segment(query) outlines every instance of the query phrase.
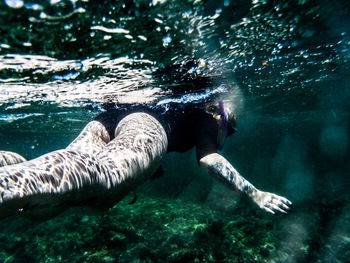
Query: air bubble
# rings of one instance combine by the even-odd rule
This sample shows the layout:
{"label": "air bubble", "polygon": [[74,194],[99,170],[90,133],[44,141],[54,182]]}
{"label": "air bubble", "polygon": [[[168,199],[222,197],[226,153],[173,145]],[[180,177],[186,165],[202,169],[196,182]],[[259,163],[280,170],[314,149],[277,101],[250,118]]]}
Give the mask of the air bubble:
{"label": "air bubble", "polygon": [[163,46],[166,47],[172,42],[172,39],[170,35],[168,35],[164,37],[163,40]]}

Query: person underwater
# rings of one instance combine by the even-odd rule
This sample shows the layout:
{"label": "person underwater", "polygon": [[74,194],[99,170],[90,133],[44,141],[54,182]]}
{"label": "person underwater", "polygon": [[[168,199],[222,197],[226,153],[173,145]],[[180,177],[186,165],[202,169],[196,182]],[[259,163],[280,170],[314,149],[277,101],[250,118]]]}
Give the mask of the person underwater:
{"label": "person underwater", "polygon": [[44,219],[52,217],[72,206],[89,206],[96,209],[105,209],[113,206],[130,192],[153,175],[161,165],[162,157],[168,152],[185,152],[195,147],[198,164],[212,176],[233,190],[238,191],[250,198],[257,206],[269,213],[287,213],[292,203],[287,199],[276,194],[259,190],[243,177],[239,173],[219,152],[222,148],[226,138],[236,132],[236,118],[233,111],[234,106],[232,101],[213,96],[210,100],[206,100],[202,103],[171,101],[161,101],[156,104],[137,104],[111,108],[102,113],[86,125],[77,138],[64,149],[51,152],[29,161],[17,154],[3,151],[0,154],[2,160],[0,170],[0,219],[17,213],[33,219]]}

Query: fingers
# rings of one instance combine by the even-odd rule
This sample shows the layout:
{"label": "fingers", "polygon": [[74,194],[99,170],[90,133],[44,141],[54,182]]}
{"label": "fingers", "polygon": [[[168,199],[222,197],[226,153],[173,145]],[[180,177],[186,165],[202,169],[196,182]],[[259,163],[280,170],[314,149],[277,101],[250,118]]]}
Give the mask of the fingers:
{"label": "fingers", "polygon": [[270,214],[275,214],[275,212],[269,208],[267,207],[260,207],[267,212],[272,213]]}
{"label": "fingers", "polygon": [[269,209],[273,211],[277,211],[281,213],[287,214],[290,209],[290,207],[289,207],[292,203],[287,199],[283,197],[276,195],[273,194],[271,197],[271,201],[266,204],[269,208]]}
{"label": "fingers", "polygon": [[289,208],[290,210],[289,205],[290,204],[292,203],[290,202],[288,203],[284,200],[287,200],[288,202],[288,200],[284,198],[279,197],[275,198],[277,197],[273,198],[271,202],[276,205],[280,207],[288,210]]}
{"label": "fingers", "polygon": [[287,199],[283,197],[275,195],[285,204],[291,206],[292,204],[292,202]]}
{"label": "fingers", "polygon": [[290,207],[283,203],[280,203],[279,205],[282,209],[286,210],[290,210]]}
{"label": "fingers", "polygon": [[276,212],[280,213],[287,214],[290,209],[290,207],[289,207],[292,203],[287,199],[283,197],[270,193],[265,192],[264,194],[265,196],[260,204],[260,208],[261,208],[267,212],[272,213],[270,214],[275,214]]}
{"label": "fingers", "polygon": [[288,213],[277,205],[273,204],[271,204],[271,208],[276,211],[286,214]]}
{"label": "fingers", "polygon": [[267,212],[272,213],[270,214],[275,214],[275,212],[279,212],[285,214],[287,214],[287,212],[279,207],[278,205],[270,203],[266,203],[265,206],[260,207]]}
{"label": "fingers", "polygon": [[290,209],[290,207],[292,204],[289,200],[281,196],[272,193],[260,191],[257,191],[256,195],[253,196],[253,200],[259,207],[267,212],[272,214],[279,213],[287,214]]}

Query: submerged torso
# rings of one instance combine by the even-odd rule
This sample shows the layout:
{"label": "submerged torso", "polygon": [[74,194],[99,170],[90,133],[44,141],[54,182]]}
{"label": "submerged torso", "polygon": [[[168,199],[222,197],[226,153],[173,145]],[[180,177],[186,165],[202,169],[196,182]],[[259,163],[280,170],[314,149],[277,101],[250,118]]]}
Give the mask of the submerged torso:
{"label": "submerged torso", "polygon": [[195,105],[174,103],[166,103],[168,104],[154,105],[143,104],[131,105],[124,105],[121,107],[110,109],[98,115],[95,119],[103,124],[107,129],[112,140],[114,136],[115,129],[120,121],[122,119],[129,114],[137,112],[143,112],[149,114],[157,119],[162,125],[166,132],[168,140],[168,152],[176,151],[179,152],[183,152],[197,146],[197,160],[209,153],[217,152],[220,148],[217,141],[219,129],[217,122],[212,115],[206,112],[201,108]]}

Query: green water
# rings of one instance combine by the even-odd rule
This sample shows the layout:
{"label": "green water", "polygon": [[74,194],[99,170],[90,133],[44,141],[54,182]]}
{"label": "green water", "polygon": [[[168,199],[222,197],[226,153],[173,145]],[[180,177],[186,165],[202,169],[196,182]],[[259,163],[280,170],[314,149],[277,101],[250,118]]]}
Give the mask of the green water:
{"label": "green water", "polygon": [[[189,93],[173,84],[190,83],[193,76],[210,76],[219,81],[237,83],[240,90],[239,100],[243,104],[238,114],[238,132],[227,141],[222,153],[247,179],[259,188],[285,196],[293,202],[293,209],[289,215],[272,216],[264,213],[244,198],[220,185],[198,168],[193,151],[184,154],[172,153],[165,158],[162,176],[143,185],[137,190],[138,202],[128,205],[133,196],[128,196],[110,211],[99,214],[84,208],[73,208],[49,221],[34,222],[16,216],[0,221],[0,262],[348,262],[350,255],[350,209],[349,205],[350,143],[349,133],[350,65],[350,7],[347,1],[258,1],[147,1],[40,1],[0,1],[0,149],[15,151],[30,159],[52,150],[63,148],[71,142],[88,121],[100,113],[105,102],[116,103],[150,102],[162,98]],[[203,59],[206,64],[206,68],[153,74],[158,70],[174,64],[180,64],[190,59]]]}

